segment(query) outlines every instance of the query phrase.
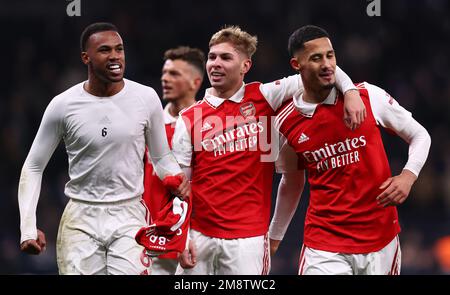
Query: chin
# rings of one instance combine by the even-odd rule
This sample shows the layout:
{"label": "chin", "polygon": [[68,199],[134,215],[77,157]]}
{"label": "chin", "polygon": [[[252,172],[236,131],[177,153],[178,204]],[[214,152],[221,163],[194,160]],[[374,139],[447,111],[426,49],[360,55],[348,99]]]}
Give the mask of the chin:
{"label": "chin", "polygon": [[336,83],[335,82],[331,82],[323,85],[323,89],[331,89],[335,87],[336,85]]}
{"label": "chin", "polygon": [[176,100],[176,99],[175,97],[167,96],[163,96],[163,100],[167,102],[172,102]]}
{"label": "chin", "polygon": [[123,81],[123,75],[122,75],[118,77],[109,77],[109,79],[107,79],[113,83],[117,83]]}
{"label": "chin", "polygon": [[210,83],[212,87],[218,87],[223,83],[218,82],[214,82],[210,80]]}

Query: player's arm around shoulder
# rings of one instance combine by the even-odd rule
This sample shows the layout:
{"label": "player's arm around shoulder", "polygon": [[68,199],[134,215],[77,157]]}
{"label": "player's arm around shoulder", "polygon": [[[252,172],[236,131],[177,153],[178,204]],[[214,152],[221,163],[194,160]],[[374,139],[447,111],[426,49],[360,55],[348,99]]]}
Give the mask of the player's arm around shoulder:
{"label": "player's arm around shoulder", "polygon": [[357,129],[364,121],[367,116],[366,108],[361,98],[359,91],[356,89],[349,89],[344,94],[344,117],[343,119],[346,126],[352,130]]}

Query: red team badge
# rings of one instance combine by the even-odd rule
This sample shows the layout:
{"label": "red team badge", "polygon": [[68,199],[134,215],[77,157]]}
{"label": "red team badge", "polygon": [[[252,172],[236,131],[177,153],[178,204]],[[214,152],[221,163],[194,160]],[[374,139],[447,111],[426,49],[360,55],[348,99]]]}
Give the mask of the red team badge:
{"label": "red team badge", "polygon": [[256,109],[253,103],[251,102],[250,102],[243,104],[240,108],[240,112],[242,115],[242,116],[246,118],[247,117],[254,116],[256,113]]}

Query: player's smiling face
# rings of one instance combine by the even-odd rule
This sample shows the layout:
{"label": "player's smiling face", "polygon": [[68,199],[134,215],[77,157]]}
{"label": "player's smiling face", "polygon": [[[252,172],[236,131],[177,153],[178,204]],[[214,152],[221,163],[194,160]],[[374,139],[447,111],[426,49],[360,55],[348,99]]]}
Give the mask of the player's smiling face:
{"label": "player's smiling face", "polygon": [[119,33],[112,31],[103,31],[91,35],[86,44],[86,52],[82,53],[83,62],[91,67],[94,74],[102,81],[108,83],[115,82],[119,82],[123,80],[125,65],[125,56],[123,43]]}
{"label": "player's smiling face", "polygon": [[309,41],[304,43],[304,48],[298,51],[294,59],[298,61],[299,70],[302,76],[304,83],[312,86],[317,89],[326,89],[334,87],[336,81],[335,77],[336,63],[335,53],[329,38],[324,37]]}
{"label": "player's smiling face", "polygon": [[244,75],[247,73],[251,66],[251,60],[243,53],[239,51],[229,42],[224,42],[211,46],[206,65],[206,69],[211,86],[222,92],[242,86]]}

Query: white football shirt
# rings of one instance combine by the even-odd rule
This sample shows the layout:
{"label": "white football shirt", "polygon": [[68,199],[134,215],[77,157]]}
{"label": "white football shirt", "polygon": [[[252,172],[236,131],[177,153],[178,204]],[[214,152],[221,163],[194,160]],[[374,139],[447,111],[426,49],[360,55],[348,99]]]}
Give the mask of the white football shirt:
{"label": "white football shirt", "polygon": [[60,140],[64,140],[68,157],[70,179],[65,188],[65,194],[70,198],[86,201],[107,203],[125,200],[140,196],[143,192],[143,160],[146,143],[150,148],[152,162],[159,177],[182,173],[168,146],[164,125],[163,112],[159,97],[152,88],[124,79],[124,88],[115,95],[108,97],[95,97],[83,89],[84,82],[72,87],[54,98],[47,107],[35,139],[22,169],[18,194],[21,219],[21,242],[28,239],[36,239],[36,208],[39,196],[43,171]]}

